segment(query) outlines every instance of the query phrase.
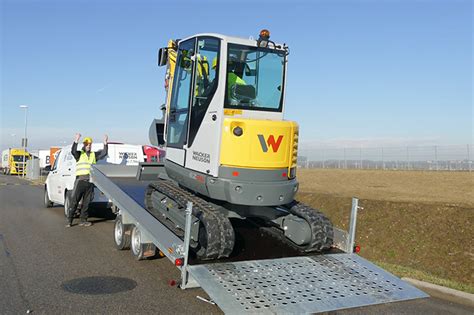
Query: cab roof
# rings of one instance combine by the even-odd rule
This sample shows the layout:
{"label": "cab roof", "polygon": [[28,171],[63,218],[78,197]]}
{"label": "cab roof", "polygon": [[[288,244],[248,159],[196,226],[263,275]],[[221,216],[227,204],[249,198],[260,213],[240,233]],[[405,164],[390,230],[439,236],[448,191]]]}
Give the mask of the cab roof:
{"label": "cab roof", "polygon": [[[217,33],[200,33],[181,39],[180,42],[183,41],[193,38],[198,37],[215,37],[225,41],[229,43],[233,43],[250,46],[254,46],[257,47],[258,33],[255,39],[252,35],[248,38],[238,37],[234,36],[230,36]],[[278,43],[274,43],[278,46],[279,45],[283,47],[283,45]]]}

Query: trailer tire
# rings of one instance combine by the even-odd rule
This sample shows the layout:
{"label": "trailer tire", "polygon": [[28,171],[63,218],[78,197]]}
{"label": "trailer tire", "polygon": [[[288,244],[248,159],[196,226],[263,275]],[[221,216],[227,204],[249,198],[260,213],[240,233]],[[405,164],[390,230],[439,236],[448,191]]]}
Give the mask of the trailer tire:
{"label": "trailer tire", "polygon": [[53,206],[53,202],[49,199],[47,188],[45,185],[44,194],[44,205],[46,208],[50,208]]}
{"label": "trailer tire", "polygon": [[150,243],[142,243],[142,234],[140,230],[137,226],[134,226],[131,233],[131,251],[136,260],[140,261],[150,257],[154,257],[156,252],[156,248],[154,244]]}
{"label": "trailer tire", "polygon": [[131,242],[131,235],[132,225],[128,224],[123,224],[122,216],[118,214],[115,220],[114,231],[114,239],[115,245],[118,250],[125,250],[130,248]]}

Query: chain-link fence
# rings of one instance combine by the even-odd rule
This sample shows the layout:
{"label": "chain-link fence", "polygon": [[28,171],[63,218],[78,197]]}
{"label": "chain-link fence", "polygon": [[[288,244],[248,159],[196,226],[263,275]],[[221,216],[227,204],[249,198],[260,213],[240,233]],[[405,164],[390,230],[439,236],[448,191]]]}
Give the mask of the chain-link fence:
{"label": "chain-link fence", "polygon": [[468,145],[422,146],[390,147],[362,148],[331,148],[299,149],[298,163],[299,167],[308,168],[329,168],[352,169],[379,169],[402,170],[440,170],[463,171],[471,171],[473,167],[473,144]]}

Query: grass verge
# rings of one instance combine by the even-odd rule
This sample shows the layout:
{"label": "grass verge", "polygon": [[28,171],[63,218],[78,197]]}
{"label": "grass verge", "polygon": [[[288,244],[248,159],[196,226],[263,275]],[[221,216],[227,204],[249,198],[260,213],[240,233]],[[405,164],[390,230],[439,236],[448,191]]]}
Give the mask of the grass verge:
{"label": "grass verge", "polygon": [[380,267],[390,272],[399,277],[407,277],[423,281],[442,286],[461,291],[469,293],[474,294],[474,286],[472,285],[451,280],[440,278],[431,274],[418,270],[407,267],[383,262],[375,261],[374,263]]}

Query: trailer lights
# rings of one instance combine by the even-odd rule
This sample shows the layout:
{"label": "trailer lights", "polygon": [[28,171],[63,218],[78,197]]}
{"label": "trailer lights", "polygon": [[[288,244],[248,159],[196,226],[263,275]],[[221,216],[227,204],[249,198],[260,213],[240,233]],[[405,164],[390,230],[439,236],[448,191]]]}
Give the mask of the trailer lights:
{"label": "trailer lights", "polygon": [[176,258],[175,261],[175,266],[180,267],[181,265],[182,267],[184,263],[184,259],[182,258]]}
{"label": "trailer lights", "polygon": [[287,177],[287,173],[285,172],[283,172],[282,175],[282,177]]}
{"label": "trailer lights", "polygon": [[237,171],[233,171],[232,174],[232,176],[237,177],[239,176],[239,172]]}
{"label": "trailer lights", "polygon": [[361,249],[359,245],[355,245],[357,246],[354,246],[353,252],[355,253],[359,253]]}

